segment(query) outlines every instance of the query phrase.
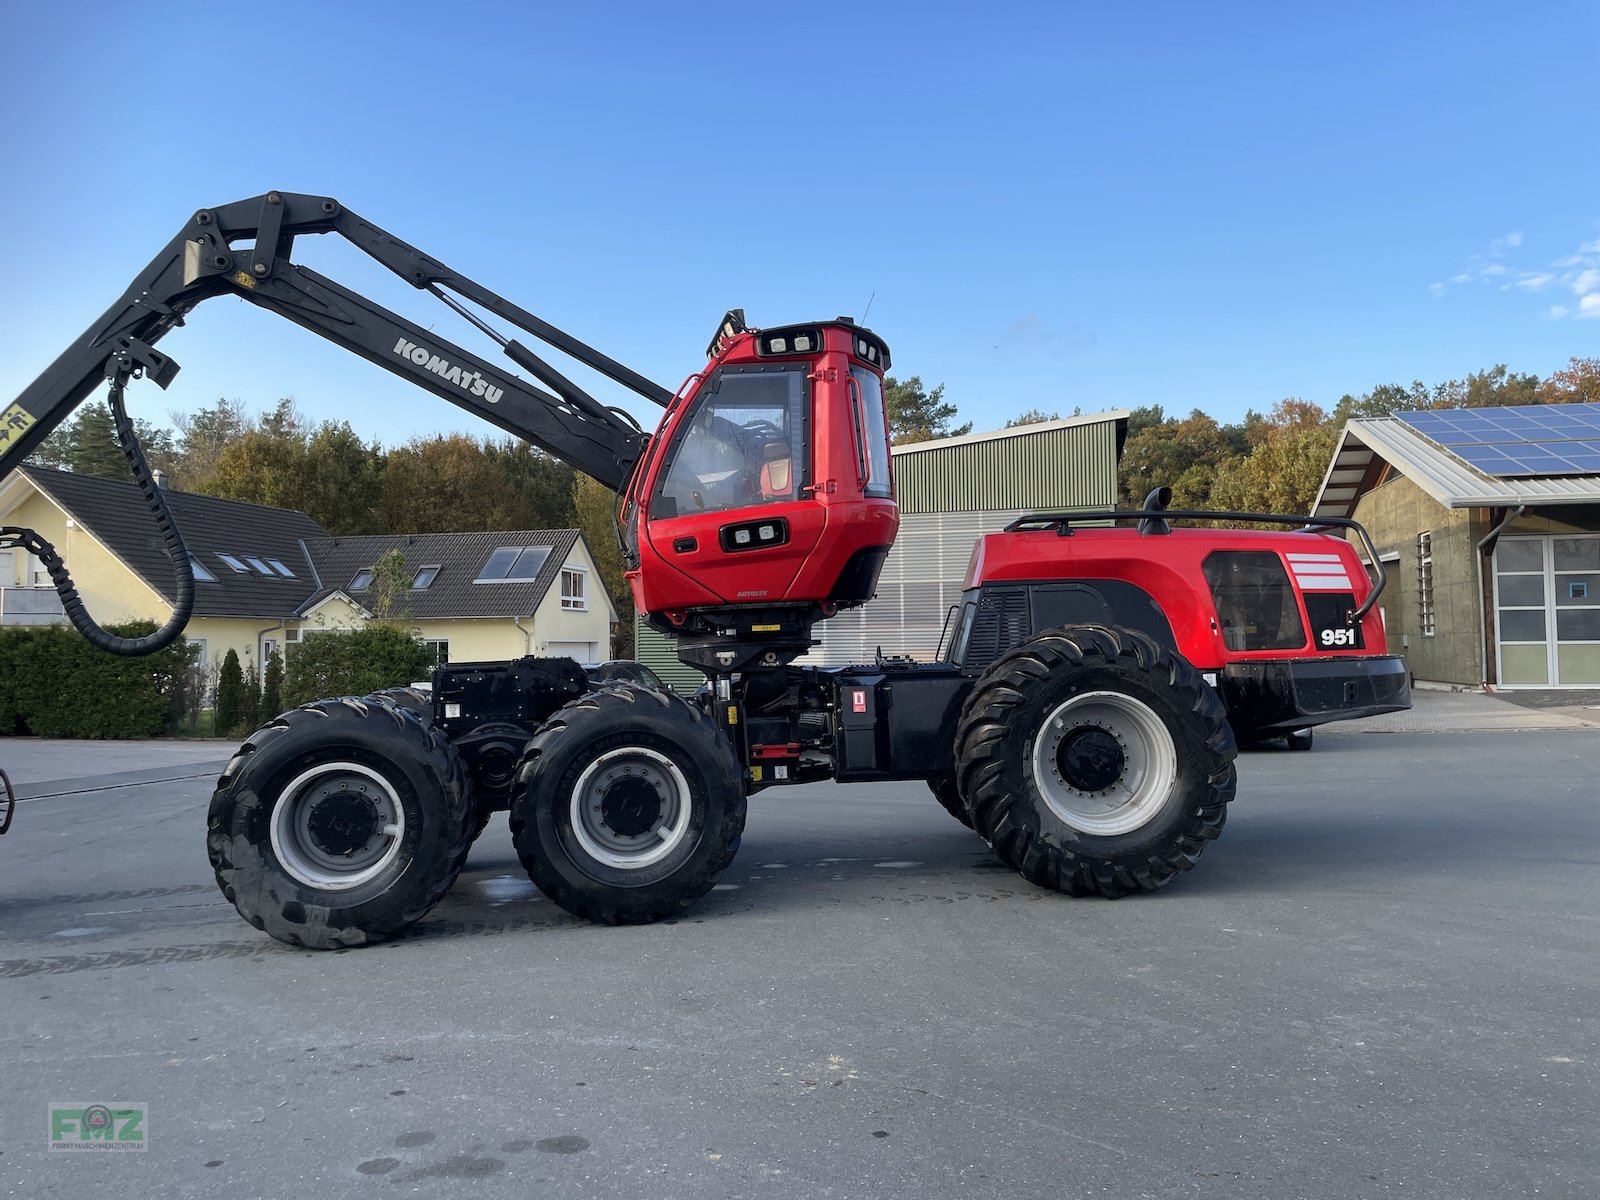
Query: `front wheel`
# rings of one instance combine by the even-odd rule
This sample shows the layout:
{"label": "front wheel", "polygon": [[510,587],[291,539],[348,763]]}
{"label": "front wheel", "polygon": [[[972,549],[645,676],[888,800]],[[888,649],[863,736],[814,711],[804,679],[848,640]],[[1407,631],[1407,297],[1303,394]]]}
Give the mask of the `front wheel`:
{"label": "front wheel", "polygon": [[966,700],[957,729],[958,782],[975,826],[1005,862],[1036,884],[1076,895],[1121,896],[1137,890],[1155,890],[1194,865],[1208,842],[1219,836],[1235,786],[1235,742],[1221,701],[1187,662],[1140,633],[1114,626],[1073,626],[1040,633],[992,664]]}
{"label": "front wheel", "polygon": [[534,883],[555,903],[578,916],[607,924],[646,923],[679,914],[709,892],[736,852],[745,821],[746,795],[735,754],[709,717],[677,697],[627,683],[597,691],[558,710],[529,742],[513,793],[510,822],[515,848]]}
{"label": "front wheel", "polygon": [[973,829],[973,824],[958,790],[956,779],[951,776],[940,776],[927,780],[928,787],[943,809],[968,829]]}
{"label": "front wheel", "polygon": [[340,948],[387,940],[423,916],[440,900],[458,876],[470,846],[471,793],[460,758],[437,731],[403,708],[353,697],[316,702],[280,715],[249,737],[220,777],[208,814],[208,853],[220,888],[247,921],[280,941],[316,949]]}

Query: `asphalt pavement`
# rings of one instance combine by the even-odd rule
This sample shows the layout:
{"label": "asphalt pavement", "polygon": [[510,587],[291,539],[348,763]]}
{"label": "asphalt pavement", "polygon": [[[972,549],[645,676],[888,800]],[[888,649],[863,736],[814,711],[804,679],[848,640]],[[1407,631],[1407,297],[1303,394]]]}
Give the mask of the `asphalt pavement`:
{"label": "asphalt pavement", "polygon": [[[1161,893],[1115,902],[1067,899],[1024,884],[915,785],[814,786],[756,795],[742,849],[719,889],[682,920],[646,928],[600,928],[566,917],[528,884],[497,817],[447,900],[406,939],[370,949],[321,955],[281,946],[243,924],[215,889],[204,853],[205,758],[86,776],[58,753],[37,769],[24,742],[0,741],[0,762],[34,789],[0,850],[0,1196],[885,1197],[1593,1197],[1600,1194],[1600,1021],[1600,810],[1595,785],[1600,733],[1575,716],[1563,727],[1340,731],[1304,754],[1271,747],[1244,754],[1228,828],[1195,869]],[[46,1149],[49,1103],[135,1101],[149,1106],[146,1153],[62,1155]]]}

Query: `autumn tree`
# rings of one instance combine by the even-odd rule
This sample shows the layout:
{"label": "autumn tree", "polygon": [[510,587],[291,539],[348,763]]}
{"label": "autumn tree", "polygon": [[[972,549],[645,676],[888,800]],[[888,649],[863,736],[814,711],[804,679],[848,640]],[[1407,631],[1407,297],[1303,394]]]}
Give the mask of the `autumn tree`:
{"label": "autumn tree", "polygon": [[381,530],[392,532],[443,532],[573,527],[573,469],[520,442],[475,439],[458,433],[416,439],[389,452],[374,513]]}
{"label": "autumn tree", "polygon": [[1264,420],[1261,439],[1247,456],[1231,465],[1215,479],[1210,496],[1212,506],[1225,509],[1294,514],[1308,513],[1318,493],[1340,433],[1319,405],[1290,397],[1278,403]]}
{"label": "autumn tree", "polygon": [[1162,485],[1173,488],[1172,508],[1206,508],[1212,503],[1213,486],[1219,475],[1239,459],[1247,447],[1243,426],[1221,427],[1214,419],[1195,408],[1186,419],[1165,418],[1159,405],[1135,411],[1125,443],[1120,466],[1119,504],[1132,508],[1140,507],[1150,491]]}
{"label": "autumn tree", "polygon": [[[216,453],[205,473],[194,478],[188,488],[209,495],[304,512],[336,536],[379,532],[374,511],[381,487],[384,462],[380,446],[363,442],[346,422],[325,421],[311,429],[288,400],[282,400],[271,410],[235,433]],[[218,427],[231,424],[230,409],[215,414]]]}
{"label": "autumn tree", "polygon": [[971,422],[956,426],[950,425],[957,413],[955,405],[943,401],[944,385],[940,384],[930,391],[925,390],[919,376],[913,376],[902,382],[890,376],[885,379],[885,399],[892,442],[899,444],[909,444],[947,437],[961,436],[972,431]]}
{"label": "autumn tree", "polygon": [[1546,403],[1600,402],[1600,358],[1580,358],[1573,356],[1565,368],[1555,371],[1540,384],[1539,391],[1540,398]]}
{"label": "autumn tree", "polygon": [[383,530],[421,533],[528,528],[532,522],[514,483],[483,450],[478,440],[459,433],[416,439],[389,452],[383,482],[376,504],[377,521]]}
{"label": "autumn tree", "polygon": [[521,440],[508,438],[500,440],[485,439],[482,444],[484,454],[509,479],[526,515],[522,528],[572,528],[576,522],[574,486],[578,473],[571,467]]}

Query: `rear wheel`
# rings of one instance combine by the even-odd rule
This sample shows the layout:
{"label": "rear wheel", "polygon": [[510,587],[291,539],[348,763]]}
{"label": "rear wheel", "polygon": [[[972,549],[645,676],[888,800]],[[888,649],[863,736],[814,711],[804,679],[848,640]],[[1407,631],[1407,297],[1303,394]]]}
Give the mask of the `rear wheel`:
{"label": "rear wheel", "polygon": [[[386,703],[414,713],[425,726],[432,726],[434,714],[432,696],[421,688],[408,686],[385,689],[368,694],[364,699],[369,702]],[[481,835],[496,808],[493,796],[480,788],[473,788],[475,807],[472,825],[472,838],[474,842]]]}
{"label": "rear wheel", "polygon": [[650,922],[680,913],[710,891],[736,851],[745,821],[746,797],[736,757],[710,718],[675,696],[630,684],[606,688],[565,706],[550,718],[528,745],[513,794],[510,825],[517,851],[532,880],[551,900],[575,915],[609,924]]}
{"label": "rear wheel", "polygon": [[281,715],[247,739],[219,780],[208,815],[208,852],[220,888],[244,918],[279,941],[319,949],[354,946],[390,938],[427,913],[456,881],[470,845],[471,794],[459,757],[439,733],[409,711],[386,703],[349,698],[319,701]]}
{"label": "rear wheel", "polygon": [[431,723],[433,718],[432,696],[418,687],[397,687],[382,690],[369,694],[365,699],[383,701],[414,712],[424,723]]}
{"label": "rear wheel", "polygon": [[958,781],[975,826],[1005,862],[1036,884],[1076,895],[1096,893],[1110,897],[1159,888],[1195,864],[1207,843],[1220,834],[1235,786],[1235,744],[1221,701],[1186,661],[1139,633],[1113,626],[1075,626],[1043,632],[998,660],[979,681],[962,709],[957,742]]}

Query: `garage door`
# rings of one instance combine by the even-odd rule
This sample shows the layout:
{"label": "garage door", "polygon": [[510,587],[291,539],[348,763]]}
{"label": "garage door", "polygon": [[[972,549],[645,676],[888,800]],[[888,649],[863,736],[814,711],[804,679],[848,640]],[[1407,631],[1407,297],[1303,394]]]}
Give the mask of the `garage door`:
{"label": "garage door", "polygon": [[544,653],[550,657],[569,657],[584,665],[595,665],[599,660],[596,656],[596,647],[595,643],[561,642],[549,642]]}
{"label": "garage door", "polygon": [[1503,537],[1495,548],[1496,614],[1502,684],[1509,686],[1593,686],[1600,683],[1600,534],[1542,537]]}

